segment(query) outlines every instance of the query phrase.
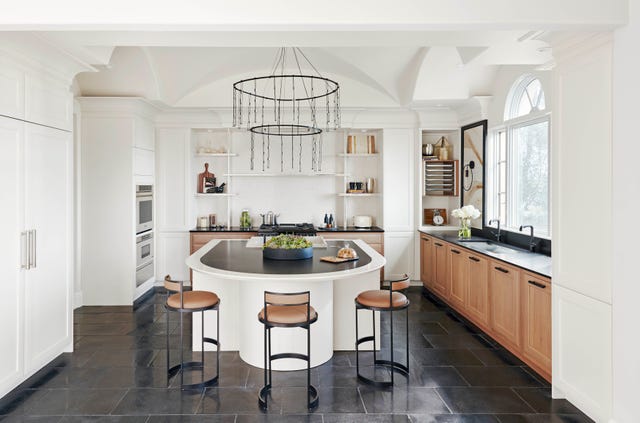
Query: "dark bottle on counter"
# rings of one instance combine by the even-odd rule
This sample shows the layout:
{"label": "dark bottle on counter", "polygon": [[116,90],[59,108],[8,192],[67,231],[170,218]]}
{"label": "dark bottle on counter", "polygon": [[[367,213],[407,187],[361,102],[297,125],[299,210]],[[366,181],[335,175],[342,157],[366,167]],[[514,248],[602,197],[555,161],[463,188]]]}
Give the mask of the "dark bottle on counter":
{"label": "dark bottle on counter", "polygon": [[329,227],[333,228],[334,224],[334,219],[332,214],[330,214],[329,219]]}
{"label": "dark bottle on counter", "polygon": [[328,215],[329,214],[325,213],[323,223],[324,221],[324,226],[327,227],[328,227],[329,223],[329,220]]}

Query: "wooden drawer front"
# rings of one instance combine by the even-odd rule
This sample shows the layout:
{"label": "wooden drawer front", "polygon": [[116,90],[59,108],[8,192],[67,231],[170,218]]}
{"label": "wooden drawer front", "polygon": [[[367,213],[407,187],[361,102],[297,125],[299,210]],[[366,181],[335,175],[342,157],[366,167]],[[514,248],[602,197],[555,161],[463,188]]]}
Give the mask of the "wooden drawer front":
{"label": "wooden drawer front", "polygon": [[466,312],[480,326],[485,327],[489,327],[489,260],[480,255],[471,253],[466,253],[465,258],[468,262],[468,287],[466,302]]}
{"label": "wooden drawer front", "polygon": [[352,232],[318,232],[318,236],[322,236],[323,238],[328,240],[337,239],[360,239],[369,244],[384,244],[384,233],[374,233]]}
{"label": "wooden drawer front", "polygon": [[491,260],[490,265],[490,286],[491,310],[490,314],[491,320],[491,329],[495,338],[517,348],[520,344],[520,295],[519,272],[517,269],[500,262]]}
{"label": "wooden drawer front", "polygon": [[464,311],[467,296],[468,276],[468,260],[466,255],[466,251],[454,245],[449,244],[448,252],[449,256],[449,299],[452,305]]}
{"label": "wooden drawer front", "polygon": [[526,357],[531,360],[550,376],[551,372],[551,294],[552,288],[550,280],[523,271],[521,288],[523,293],[522,298],[524,322],[523,323],[523,351]]}
{"label": "wooden drawer front", "polygon": [[449,298],[449,282],[448,253],[447,243],[439,240],[434,240],[434,251],[433,255],[434,259],[433,282],[433,288],[443,299],[448,300]]}

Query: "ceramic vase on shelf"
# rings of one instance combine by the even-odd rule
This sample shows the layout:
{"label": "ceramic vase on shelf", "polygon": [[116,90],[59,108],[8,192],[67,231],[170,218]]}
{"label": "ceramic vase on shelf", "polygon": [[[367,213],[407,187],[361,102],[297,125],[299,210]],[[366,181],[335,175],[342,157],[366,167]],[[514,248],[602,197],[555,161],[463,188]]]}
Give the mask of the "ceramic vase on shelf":
{"label": "ceramic vase on shelf", "polygon": [[469,218],[461,218],[460,221],[460,228],[458,232],[458,237],[461,238],[471,238],[471,229],[470,225],[471,223],[471,219]]}

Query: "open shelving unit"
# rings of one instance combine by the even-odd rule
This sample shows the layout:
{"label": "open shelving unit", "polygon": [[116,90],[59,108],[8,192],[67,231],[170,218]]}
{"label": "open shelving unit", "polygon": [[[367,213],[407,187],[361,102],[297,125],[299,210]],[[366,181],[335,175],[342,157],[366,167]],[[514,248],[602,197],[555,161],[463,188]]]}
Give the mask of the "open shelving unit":
{"label": "open shelving unit", "polygon": [[[349,220],[353,215],[360,214],[372,215],[375,225],[382,226],[382,204],[380,190],[381,186],[382,164],[380,150],[382,146],[382,131],[378,129],[346,129],[341,140],[342,145],[337,149],[342,166],[342,185],[337,187],[337,195],[342,204],[342,226],[346,228],[349,224]],[[349,182],[361,182],[366,185],[366,177],[374,178],[374,193],[348,193]],[[368,151],[367,140],[368,136],[373,136],[375,140],[374,152]],[[347,152],[348,137],[353,137],[354,147],[353,152]]]}

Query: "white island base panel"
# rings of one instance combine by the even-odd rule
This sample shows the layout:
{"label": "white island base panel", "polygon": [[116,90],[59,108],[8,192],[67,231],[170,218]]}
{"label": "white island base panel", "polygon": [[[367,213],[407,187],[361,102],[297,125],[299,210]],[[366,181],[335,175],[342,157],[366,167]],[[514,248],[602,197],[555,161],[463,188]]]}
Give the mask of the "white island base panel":
{"label": "white island base panel", "polygon": [[[358,293],[366,290],[379,289],[379,273],[375,271],[336,279],[307,280],[303,279],[286,279],[248,280],[223,278],[193,270],[193,289],[215,292],[220,298],[220,345],[222,351],[239,351],[241,358],[250,365],[260,368],[264,368],[264,327],[258,320],[258,314],[264,305],[264,291],[285,292],[295,292],[310,291],[311,304],[318,313],[318,320],[311,325],[311,366],[315,367],[324,363],[331,359],[334,350],[355,350],[355,307],[354,300]],[[306,353],[306,330],[299,328],[272,328],[272,354],[288,352]],[[281,359],[272,362],[272,369],[277,370],[299,370],[307,367],[304,361],[293,359]],[[360,311],[359,316],[360,337],[370,335],[372,330],[372,312]],[[205,313],[205,336],[215,338],[217,313],[210,311]],[[193,320],[193,351],[201,350],[201,318],[196,315]],[[379,340],[379,314],[376,314],[376,334]],[[215,350],[215,346],[205,345],[205,350]],[[371,345],[362,344],[363,349],[371,348]]]}

